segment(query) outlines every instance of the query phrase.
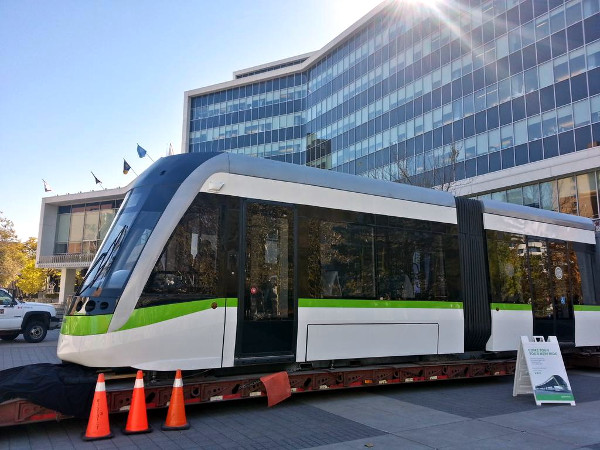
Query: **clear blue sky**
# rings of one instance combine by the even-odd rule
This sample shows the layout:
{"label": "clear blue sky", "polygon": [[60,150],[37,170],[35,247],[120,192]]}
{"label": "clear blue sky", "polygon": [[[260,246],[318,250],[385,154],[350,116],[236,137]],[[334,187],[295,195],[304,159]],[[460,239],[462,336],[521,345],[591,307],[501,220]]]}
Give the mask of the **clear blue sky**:
{"label": "clear blue sky", "polygon": [[[174,1],[107,0],[63,1],[0,0],[0,155],[2,163],[2,186],[0,197],[0,211],[13,222],[21,240],[37,235],[42,196],[98,190],[90,171],[94,172],[106,188],[125,186],[134,179],[135,174],[122,175],[124,156],[138,174],[151,164],[148,158],[138,159],[135,144],[140,143],[154,159],[164,155],[170,142],[180,152],[184,91],[229,80],[233,71],[319,49],[378,4],[380,0],[234,0]],[[52,192],[44,194],[42,177],[52,186]]]}

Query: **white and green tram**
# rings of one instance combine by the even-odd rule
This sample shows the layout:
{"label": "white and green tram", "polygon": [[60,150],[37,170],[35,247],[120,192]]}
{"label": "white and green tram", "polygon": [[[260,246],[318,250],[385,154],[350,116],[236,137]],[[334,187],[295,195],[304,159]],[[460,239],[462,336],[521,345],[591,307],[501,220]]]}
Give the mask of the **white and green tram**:
{"label": "white and green tram", "polygon": [[130,367],[159,371],[225,368],[253,365],[310,363],[316,367],[330,364],[405,361],[516,350],[521,335],[555,335],[565,346],[600,347],[600,278],[599,247],[593,224],[589,219],[503,203],[455,198],[449,193],[239,155],[202,153],[172,156],[160,159],[135,181],[65,316],[58,345],[60,359],[94,367]]}

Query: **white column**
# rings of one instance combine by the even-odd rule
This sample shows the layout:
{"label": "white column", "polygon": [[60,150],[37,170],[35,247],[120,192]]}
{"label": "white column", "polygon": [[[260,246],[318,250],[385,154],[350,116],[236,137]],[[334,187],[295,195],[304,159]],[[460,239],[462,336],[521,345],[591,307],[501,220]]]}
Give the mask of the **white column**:
{"label": "white column", "polygon": [[60,288],[58,301],[60,304],[64,304],[68,297],[70,295],[74,294],[74,289],[76,274],[77,269],[63,268],[61,272]]}

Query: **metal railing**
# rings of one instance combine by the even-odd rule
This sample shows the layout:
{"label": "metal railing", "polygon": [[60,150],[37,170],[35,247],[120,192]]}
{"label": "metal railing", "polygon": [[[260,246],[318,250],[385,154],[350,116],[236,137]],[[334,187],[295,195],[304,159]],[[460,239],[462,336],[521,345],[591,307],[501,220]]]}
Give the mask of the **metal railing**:
{"label": "metal railing", "polygon": [[74,267],[82,268],[90,265],[95,255],[94,253],[81,253],[77,254],[70,254],[50,255],[40,256],[37,261],[37,266],[45,268]]}

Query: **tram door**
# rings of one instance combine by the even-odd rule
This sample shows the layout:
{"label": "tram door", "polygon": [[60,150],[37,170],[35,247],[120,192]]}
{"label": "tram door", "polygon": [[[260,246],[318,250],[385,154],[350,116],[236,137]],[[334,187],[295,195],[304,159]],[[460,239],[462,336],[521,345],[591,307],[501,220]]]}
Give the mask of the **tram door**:
{"label": "tram door", "polygon": [[566,242],[556,241],[548,241],[544,239],[529,238],[528,249],[533,291],[533,299],[532,306],[534,318],[534,335],[549,336],[556,336],[560,342],[574,342],[575,329],[571,282],[578,282],[570,279],[569,254]]}
{"label": "tram door", "polygon": [[296,301],[294,285],[294,208],[277,204],[246,201],[245,207],[244,222],[245,228],[242,244],[244,259],[239,284],[240,300],[238,308],[238,325],[236,345],[236,363],[241,364],[258,362],[291,361],[295,359],[295,307]]}

